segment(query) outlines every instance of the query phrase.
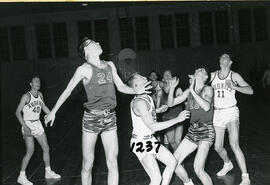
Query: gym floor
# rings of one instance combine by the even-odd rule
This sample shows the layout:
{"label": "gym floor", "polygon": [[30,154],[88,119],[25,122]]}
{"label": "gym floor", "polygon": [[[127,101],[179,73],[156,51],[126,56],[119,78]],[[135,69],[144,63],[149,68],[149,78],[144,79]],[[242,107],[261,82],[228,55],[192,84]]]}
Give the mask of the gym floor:
{"label": "gym floor", "polygon": [[[42,160],[42,151],[36,142],[35,152],[30,162],[26,172],[29,179],[36,185],[81,185],[80,175],[82,158],[81,147],[81,121],[83,110],[80,102],[74,100],[64,104],[57,114],[57,118],[53,127],[45,129],[50,147],[51,163],[51,168],[62,176],[61,180],[46,180],[44,177],[44,164]],[[256,93],[252,96],[238,95],[238,104],[240,111],[240,145],[246,158],[247,165],[251,180],[252,185],[270,185],[270,118],[270,95],[261,91]],[[118,95],[118,106],[116,110],[118,119],[119,153],[119,157],[120,185],[147,185],[150,181],[146,173],[137,159],[129,150],[129,143],[130,135],[132,130],[131,125],[129,107],[129,103],[132,97],[127,95]],[[13,185],[17,184],[16,180],[20,170],[20,163],[25,151],[25,146],[21,134],[20,125],[14,114],[16,108],[12,109],[2,109],[2,116],[1,120],[2,130],[2,146],[1,150],[3,159],[1,163],[2,171],[2,185]],[[234,165],[234,169],[225,176],[220,178],[215,175],[217,171],[222,169],[223,163],[212,146],[206,163],[206,170],[210,175],[215,185],[235,185],[241,183],[241,173],[234,156],[229,146],[228,139],[225,139],[225,146]],[[96,148],[96,155],[93,171],[93,185],[101,185],[106,184],[107,171],[104,152],[101,142],[99,138]],[[194,153],[184,161],[184,166],[195,184],[201,184],[194,172],[193,167]],[[177,185],[182,184],[179,178],[174,175],[170,185]],[[165,167],[160,164],[161,171]]]}

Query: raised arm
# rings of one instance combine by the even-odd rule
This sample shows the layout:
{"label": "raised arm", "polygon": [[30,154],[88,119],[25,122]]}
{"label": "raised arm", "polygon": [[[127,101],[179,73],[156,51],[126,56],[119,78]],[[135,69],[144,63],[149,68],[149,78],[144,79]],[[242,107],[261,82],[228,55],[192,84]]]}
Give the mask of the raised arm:
{"label": "raised arm", "polygon": [[136,114],[140,115],[146,126],[152,130],[154,132],[155,132],[166,129],[166,128],[170,127],[175,124],[183,121],[189,117],[189,112],[187,111],[182,111],[177,117],[167,121],[161,122],[155,122],[153,119],[151,114],[148,110],[147,104],[145,100],[136,100],[138,101],[134,102],[133,109],[134,110]]}
{"label": "raised arm", "polygon": [[168,99],[168,106],[171,107],[175,106],[176,105],[180,104],[186,100],[190,92],[190,91],[191,90],[187,89],[180,95],[174,98],[174,89],[171,88],[169,92]]}
{"label": "raised arm", "polygon": [[[232,89],[233,89],[244,94],[248,94],[251,95],[253,94],[253,90],[251,86],[242,78],[240,74],[234,72],[232,75],[232,77],[233,83],[231,83],[232,85],[231,84]],[[235,83],[236,81],[236,85]]]}
{"label": "raised arm", "polygon": [[137,94],[148,93],[152,93],[146,90],[148,90],[152,87],[148,86],[150,87],[145,87],[147,86],[152,82],[149,82],[142,87],[138,88],[139,89],[134,89],[129,87],[125,84],[123,82],[119,76],[116,69],[115,64],[114,66],[113,62],[109,62],[107,63],[111,66],[112,70],[113,79],[118,91],[119,91],[126,94]]}
{"label": "raised arm", "polygon": [[22,126],[24,130],[26,136],[27,135],[31,135],[31,132],[27,125],[25,123],[23,119],[22,112],[23,108],[27,103],[28,102],[30,101],[30,97],[26,94],[24,94],[21,98],[20,102],[16,110],[15,114],[18,120]]}
{"label": "raised arm", "polygon": [[[51,111],[47,116],[45,119],[45,124],[46,124],[51,121],[50,127],[51,125],[52,127],[55,117],[55,115],[58,110],[68,97],[69,97],[73,90],[76,86],[84,77],[84,70],[82,66],[81,66],[77,68],[73,76],[69,82],[66,88],[60,96],[57,101],[55,105]],[[92,75],[92,70],[91,72],[91,77]]]}
{"label": "raised arm", "polygon": [[42,109],[46,114],[49,114],[50,112],[49,108],[47,107],[44,100],[43,95],[40,91],[39,94],[43,102]]}

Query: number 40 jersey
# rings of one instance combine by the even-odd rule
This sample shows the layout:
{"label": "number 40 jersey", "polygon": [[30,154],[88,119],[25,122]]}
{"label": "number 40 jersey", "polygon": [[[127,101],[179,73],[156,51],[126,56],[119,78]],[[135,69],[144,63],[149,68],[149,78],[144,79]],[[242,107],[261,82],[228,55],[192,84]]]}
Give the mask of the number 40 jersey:
{"label": "number 40 jersey", "polygon": [[29,103],[26,104],[23,109],[23,118],[25,121],[28,120],[39,120],[40,116],[41,109],[43,104],[43,101],[39,95],[39,93],[37,97],[35,97],[33,96],[30,91],[28,92],[30,95],[30,99]]}
{"label": "number 40 jersey", "polygon": [[224,79],[221,79],[219,76],[219,71],[216,71],[215,74],[214,78],[212,81],[211,86],[213,87],[214,91],[214,107],[217,108],[227,108],[236,105],[237,102],[235,96],[235,90],[231,88],[231,82],[233,82],[232,77],[232,73],[234,72],[230,71],[228,74]]}

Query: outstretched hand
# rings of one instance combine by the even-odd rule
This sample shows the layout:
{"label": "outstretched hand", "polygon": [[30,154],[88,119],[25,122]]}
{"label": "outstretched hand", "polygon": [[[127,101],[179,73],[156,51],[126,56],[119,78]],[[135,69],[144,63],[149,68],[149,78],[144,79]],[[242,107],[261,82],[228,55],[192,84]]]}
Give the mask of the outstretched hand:
{"label": "outstretched hand", "polygon": [[55,118],[55,114],[51,112],[50,113],[44,116],[45,124],[46,128],[49,122],[50,122],[50,127],[52,127],[54,123]]}
{"label": "outstretched hand", "polygon": [[134,88],[135,94],[146,94],[144,93],[149,94],[152,92],[148,90],[152,89],[152,86],[148,84],[152,83],[150,82],[152,81],[148,81],[148,82],[144,84],[141,86],[139,86]]}
{"label": "outstretched hand", "polygon": [[187,119],[189,119],[190,115],[190,112],[186,110],[183,111],[175,118],[179,121],[177,122],[181,122]]}

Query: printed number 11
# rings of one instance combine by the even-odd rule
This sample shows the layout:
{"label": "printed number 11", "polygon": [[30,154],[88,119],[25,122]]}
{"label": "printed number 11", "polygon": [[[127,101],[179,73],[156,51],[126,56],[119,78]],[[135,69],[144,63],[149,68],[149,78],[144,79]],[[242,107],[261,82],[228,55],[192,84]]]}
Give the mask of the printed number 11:
{"label": "printed number 11", "polygon": [[218,93],[217,97],[220,98],[224,98],[224,91],[223,90],[221,91],[217,90],[219,91],[217,91]]}

